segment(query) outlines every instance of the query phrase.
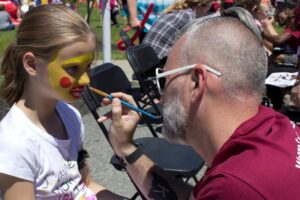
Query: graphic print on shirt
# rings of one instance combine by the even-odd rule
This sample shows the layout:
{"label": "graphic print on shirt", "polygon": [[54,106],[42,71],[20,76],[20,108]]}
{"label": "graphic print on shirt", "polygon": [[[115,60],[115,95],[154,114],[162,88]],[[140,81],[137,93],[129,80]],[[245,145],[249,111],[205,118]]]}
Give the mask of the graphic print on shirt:
{"label": "graphic print on shirt", "polygon": [[296,129],[296,125],[295,123],[291,121],[291,124],[295,132],[296,136],[295,140],[297,145],[297,153],[295,167],[299,169],[300,169],[300,138],[298,133]]}
{"label": "graphic print on shirt", "polygon": [[41,188],[44,190],[46,198],[44,199],[51,200],[53,199],[58,200],[96,200],[96,196],[90,191],[87,188],[84,183],[80,183],[81,178],[78,174],[78,169],[77,162],[73,161],[65,161],[62,163],[62,167],[59,173],[55,174],[53,173],[48,175],[45,179],[44,183]]}

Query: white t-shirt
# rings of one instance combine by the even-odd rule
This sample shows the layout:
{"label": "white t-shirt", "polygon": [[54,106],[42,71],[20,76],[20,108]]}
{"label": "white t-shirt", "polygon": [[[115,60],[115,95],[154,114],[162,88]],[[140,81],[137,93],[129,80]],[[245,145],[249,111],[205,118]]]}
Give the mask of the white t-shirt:
{"label": "white t-shirt", "polygon": [[32,123],[22,111],[15,104],[0,123],[0,173],[6,174],[30,181],[34,183],[36,199],[59,200],[92,200],[96,199],[95,195],[82,183],[80,182],[81,178],[77,163],[78,152],[83,141],[83,135],[84,127],[79,112],[73,107],[63,102],[58,102],[56,108],[57,111],[64,123],[69,139],[65,140],[56,139]]}

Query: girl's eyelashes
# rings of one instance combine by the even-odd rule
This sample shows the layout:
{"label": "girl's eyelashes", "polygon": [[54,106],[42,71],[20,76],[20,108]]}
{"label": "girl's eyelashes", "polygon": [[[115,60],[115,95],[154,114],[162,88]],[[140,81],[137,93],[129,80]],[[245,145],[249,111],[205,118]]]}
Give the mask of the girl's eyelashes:
{"label": "girl's eyelashes", "polygon": [[80,65],[75,65],[63,67],[64,71],[65,71],[71,76],[75,76],[79,74],[81,74],[85,72],[89,73],[91,68],[91,63],[87,65],[85,66],[87,67],[79,66]]}
{"label": "girl's eyelashes", "polygon": [[78,73],[79,69],[79,66],[75,65],[74,66],[70,66],[64,67],[64,70],[70,75],[76,75],[74,74]]}

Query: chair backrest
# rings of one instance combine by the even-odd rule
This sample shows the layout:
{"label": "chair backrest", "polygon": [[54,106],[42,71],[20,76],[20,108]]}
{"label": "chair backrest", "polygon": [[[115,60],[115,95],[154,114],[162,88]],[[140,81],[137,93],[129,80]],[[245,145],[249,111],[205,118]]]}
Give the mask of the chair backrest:
{"label": "chair backrest", "polygon": [[160,67],[160,60],[157,55],[156,53],[151,46],[144,44],[139,44],[141,45],[137,45],[129,47],[126,51],[127,58],[134,72],[138,75],[142,76],[142,78],[145,78],[145,76],[154,76],[155,74],[154,75],[155,68]]}
{"label": "chair backrest", "polygon": [[151,81],[148,80],[148,77],[152,77],[155,76],[155,69],[158,67],[162,67],[160,63],[160,61],[152,47],[148,45],[144,44],[139,44],[141,45],[132,46],[128,48],[127,47],[126,53],[128,61],[133,70],[136,77],[141,87],[141,88],[149,98],[151,104],[154,108],[157,113],[161,115],[161,109],[154,103],[154,99],[159,99],[160,95],[156,86],[155,82]]}
{"label": "chair backrest", "polygon": [[[103,64],[91,69],[90,74],[90,80],[91,78],[90,86],[95,87],[107,93],[118,92],[131,93],[131,84],[123,70],[118,66],[115,65],[111,63],[105,63]],[[103,99],[98,94],[97,98]]]}

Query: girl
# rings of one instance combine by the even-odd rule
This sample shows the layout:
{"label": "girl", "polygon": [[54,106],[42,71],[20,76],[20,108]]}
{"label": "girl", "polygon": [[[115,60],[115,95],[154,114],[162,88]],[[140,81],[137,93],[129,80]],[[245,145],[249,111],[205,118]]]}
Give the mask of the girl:
{"label": "girl", "polygon": [[[88,73],[96,48],[96,38],[85,21],[76,13],[64,5],[51,5],[44,5],[31,9],[24,17],[17,32],[16,41],[8,47],[2,61],[1,73],[4,77],[4,81],[1,87],[1,96],[12,107],[0,124],[0,190],[5,200],[49,199],[69,200],[73,199],[96,200],[104,192],[106,199],[117,199],[118,196],[108,192],[102,187],[91,180],[87,171],[87,167],[84,162],[82,166],[77,164],[78,152],[82,149],[83,135],[83,124],[79,113],[76,109],[65,102],[72,103],[79,99],[84,88],[89,82]],[[83,177],[79,172],[83,172]]]}

